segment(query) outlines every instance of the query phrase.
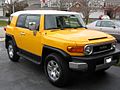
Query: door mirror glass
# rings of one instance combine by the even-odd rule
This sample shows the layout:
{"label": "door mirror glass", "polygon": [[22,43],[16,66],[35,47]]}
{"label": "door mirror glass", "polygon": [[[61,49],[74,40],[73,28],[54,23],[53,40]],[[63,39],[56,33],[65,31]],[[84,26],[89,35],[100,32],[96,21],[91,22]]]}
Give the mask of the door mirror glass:
{"label": "door mirror glass", "polygon": [[28,28],[31,30],[36,30],[36,22],[29,22],[29,24]]}

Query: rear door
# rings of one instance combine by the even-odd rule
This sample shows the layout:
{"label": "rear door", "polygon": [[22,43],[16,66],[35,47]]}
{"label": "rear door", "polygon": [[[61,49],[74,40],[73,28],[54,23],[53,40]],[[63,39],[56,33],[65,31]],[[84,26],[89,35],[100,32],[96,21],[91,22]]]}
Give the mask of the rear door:
{"label": "rear door", "polygon": [[114,27],[112,26],[115,26],[113,22],[111,21],[101,21],[101,30],[104,32],[111,34],[116,34],[116,31]]}

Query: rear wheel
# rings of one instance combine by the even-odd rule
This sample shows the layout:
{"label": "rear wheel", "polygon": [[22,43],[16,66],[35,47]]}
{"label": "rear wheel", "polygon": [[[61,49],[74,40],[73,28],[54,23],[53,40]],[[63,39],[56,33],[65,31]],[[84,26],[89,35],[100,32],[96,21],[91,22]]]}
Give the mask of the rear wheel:
{"label": "rear wheel", "polygon": [[53,84],[57,86],[63,86],[67,83],[69,74],[69,70],[68,63],[63,59],[61,55],[54,53],[53,54],[49,54],[46,58],[45,60],[44,67],[45,73],[49,81]]}
{"label": "rear wheel", "polygon": [[7,49],[8,55],[11,61],[16,62],[18,62],[19,58],[19,56],[17,54],[17,48],[14,46],[13,41],[8,41],[7,45]]}

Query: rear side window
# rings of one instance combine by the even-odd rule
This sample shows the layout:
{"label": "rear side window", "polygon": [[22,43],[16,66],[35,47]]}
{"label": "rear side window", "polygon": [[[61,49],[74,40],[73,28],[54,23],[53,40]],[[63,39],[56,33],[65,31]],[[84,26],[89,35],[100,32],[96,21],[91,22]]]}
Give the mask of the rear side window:
{"label": "rear side window", "polygon": [[25,27],[25,23],[26,15],[20,15],[18,18],[17,25],[15,26],[20,27],[24,28]]}
{"label": "rear side window", "polygon": [[96,26],[99,27],[101,26],[101,21],[97,21]]}
{"label": "rear side window", "polygon": [[102,21],[101,26],[104,27],[113,27],[114,23],[110,21]]}

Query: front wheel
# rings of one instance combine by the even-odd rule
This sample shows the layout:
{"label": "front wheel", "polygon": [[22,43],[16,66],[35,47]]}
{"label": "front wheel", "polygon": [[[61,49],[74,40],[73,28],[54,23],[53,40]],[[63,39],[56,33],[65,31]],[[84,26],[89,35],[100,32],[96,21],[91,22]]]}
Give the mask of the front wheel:
{"label": "front wheel", "polygon": [[45,73],[49,81],[53,84],[57,86],[63,86],[67,83],[69,74],[69,70],[68,63],[63,59],[61,55],[54,53],[53,54],[49,54],[46,58],[44,63],[44,67]]}

